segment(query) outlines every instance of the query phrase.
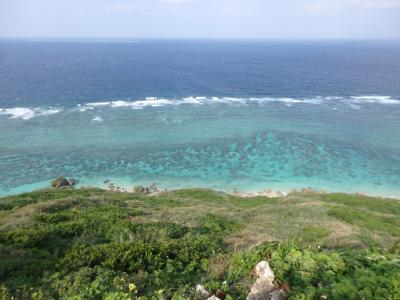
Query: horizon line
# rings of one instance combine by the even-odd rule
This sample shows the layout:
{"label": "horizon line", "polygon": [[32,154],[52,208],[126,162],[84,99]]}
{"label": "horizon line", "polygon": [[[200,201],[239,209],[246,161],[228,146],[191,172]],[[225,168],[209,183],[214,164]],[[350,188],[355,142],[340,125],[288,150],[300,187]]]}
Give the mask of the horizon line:
{"label": "horizon line", "polygon": [[227,41],[400,41],[400,37],[290,37],[286,38],[270,37],[0,37],[0,40],[4,41],[5,40],[30,41],[34,42],[47,41],[96,41],[100,42],[105,41],[120,41],[137,42],[149,40],[190,40],[194,41],[198,40]]}

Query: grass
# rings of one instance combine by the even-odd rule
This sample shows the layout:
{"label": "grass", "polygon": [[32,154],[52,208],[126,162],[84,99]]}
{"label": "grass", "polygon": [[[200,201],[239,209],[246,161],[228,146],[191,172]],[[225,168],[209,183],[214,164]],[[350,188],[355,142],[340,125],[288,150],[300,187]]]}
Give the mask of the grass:
{"label": "grass", "polygon": [[217,289],[224,291],[229,299],[244,299],[255,279],[251,275],[255,264],[264,258],[270,262],[280,284],[287,284],[292,288],[286,296],[290,299],[359,299],[400,299],[400,272],[396,259],[400,258],[399,246],[400,234],[400,201],[342,194],[295,193],[279,198],[256,197],[244,198],[206,189],[190,189],[164,192],[156,196],[114,192],[97,189],[51,189],[0,198],[0,299],[55,299],[59,298],[84,299],[193,299],[195,285],[203,282],[210,291]]}
{"label": "grass", "polygon": [[363,209],[368,210],[374,212],[385,214],[391,214],[400,215],[400,201],[394,201],[390,199],[380,199],[377,202],[377,198],[359,195],[335,194],[328,194],[320,198],[322,202],[323,201],[330,203],[340,204],[358,209]]}
{"label": "grass", "polygon": [[328,211],[328,215],[344,221],[345,222],[367,229],[370,231],[379,231],[388,233],[395,237],[400,237],[400,217],[395,215],[382,215],[374,213],[359,210],[347,207],[333,207]]}

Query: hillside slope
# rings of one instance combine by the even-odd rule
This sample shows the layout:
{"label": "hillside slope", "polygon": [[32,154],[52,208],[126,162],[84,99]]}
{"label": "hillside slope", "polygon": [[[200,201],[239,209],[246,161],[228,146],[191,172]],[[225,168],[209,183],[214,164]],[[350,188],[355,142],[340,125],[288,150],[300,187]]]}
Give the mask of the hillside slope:
{"label": "hillside slope", "polygon": [[400,245],[395,243],[400,240],[400,202],[396,200],[372,198],[358,195],[303,193],[293,193],[281,198],[268,198],[264,197],[244,198],[210,190],[193,189],[172,191],[153,196],[130,193],[113,192],[97,189],[49,189],[0,199],[0,298],[35,299],[195,299],[195,285],[202,282],[209,291],[223,292],[227,299],[245,299],[255,278],[252,271],[259,260],[268,260],[275,273],[277,284],[284,286],[288,299],[400,299]]}

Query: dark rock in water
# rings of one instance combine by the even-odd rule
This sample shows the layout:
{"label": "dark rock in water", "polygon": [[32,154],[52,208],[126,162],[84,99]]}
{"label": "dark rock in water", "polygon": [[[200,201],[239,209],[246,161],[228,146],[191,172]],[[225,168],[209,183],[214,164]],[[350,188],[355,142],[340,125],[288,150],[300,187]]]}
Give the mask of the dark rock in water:
{"label": "dark rock in water", "polygon": [[105,184],[106,184],[110,182],[110,181],[111,180],[107,179],[102,182]]}
{"label": "dark rock in water", "polygon": [[71,178],[72,179],[67,179],[64,177],[59,177],[51,182],[51,186],[57,188],[67,187],[71,187],[75,185],[76,181],[75,180]]}

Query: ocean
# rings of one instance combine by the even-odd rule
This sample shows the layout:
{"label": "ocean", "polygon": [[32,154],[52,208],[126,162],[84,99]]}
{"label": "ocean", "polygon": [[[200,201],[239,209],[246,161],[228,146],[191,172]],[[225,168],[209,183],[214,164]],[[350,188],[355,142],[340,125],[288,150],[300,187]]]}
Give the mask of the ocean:
{"label": "ocean", "polygon": [[108,180],[124,188],[155,183],[160,187],[168,189],[198,187],[227,191],[238,190],[246,192],[273,190],[287,191],[307,187],[335,192],[356,192],[400,198],[400,41],[283,41],[207,40],[54,40],[0,40],[0,195],[15,194],[49,186],[51,180],[59,176],[73,177],[78,180],[78,186],[106,187]]}

